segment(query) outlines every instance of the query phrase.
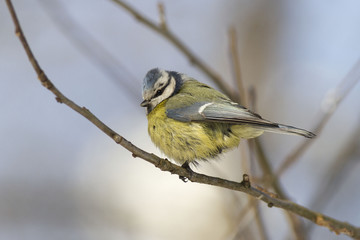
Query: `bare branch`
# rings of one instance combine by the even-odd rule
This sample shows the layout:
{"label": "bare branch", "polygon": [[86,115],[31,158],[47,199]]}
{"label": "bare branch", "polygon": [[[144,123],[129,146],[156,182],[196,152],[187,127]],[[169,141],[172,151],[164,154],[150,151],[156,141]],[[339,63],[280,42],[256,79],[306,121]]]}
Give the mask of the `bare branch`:
{"label": "bare branch", "polygon": [[[350,176],[352,171],[356,171],[356,165],[359,164],[358,157],[356,157],[360,155],[360,123],[352,133],[350,137],[346,142],[344,149],[342,149],[338,155],[335,160],[328,169],[325,179],[323,180],[323,184],[319,186],[315,196],[311,202],[310,206],[314,209],[324,209],[328,206],[329,202],[328,200],[333,198],[338,192],[337,190],[342,188],[346,179]],[[308,230],[311,231],[313,227],[313,225],[308,226]]]}
{"label": "bare branch", "polygon": [[[322,115],[317,123],[313,129],[315,134],[319,135],[339,105],[342,101],[349,93],[354,87],[360,79],[360,58],[354,65],[345,77],[339,84],[335,89],[331,89],[328,93],[323,99],[322,104]],[[314,141],[314,140],[310,141],[304,140],[297,148],[286,157],[283,163],[279,168],[276,175],[279,177],[283,173],[293,164],[298,160],[301,155],[305,152]]]}
{"label": "bare branch", "polygon": [[[261,143],[259,139],[254,139],[249,142],[255,145],[256,152],[258,156],[258,161],[263,172],[264,182],[269,184],[280,198],[287,199],[289,199],[287,195],[283,189],[277,177],[275,176],[268,159],[267,158],[265,154]],[[305,234],[306,234],[304,225],[303,224],[298,217],[293,214],[289,212],[287,212],[287,216],[290,221],[292,227],[293,233],[295,238],[299,240],[301,239],[305,239]]]}
{"label": "bare branch", "polygon": [[259,204],[259,202],[257,202],[255,208],[256,214],[255,218],[257,223],[259,227],[259,229],[260,239],[265,240],[269,239],[267,232],[266,233],[264,222],[262,217],[261,216],[261,212]]}
{"label": "bare branch", "polygon": [[[88,57],[88,59],[94,63],[94,66],[98,68],[106,75],[117,85],[123,89],[126,88],[125,94],[132,98],[135,103],[139,102],[139,95],[137,91],[138,86],[136,84],[135,78],[113,54],[104,47],[101,43],[96,40],[96,38],[87,31],[71,16],[62,2],[58,0],[51,1],[45,0],[41,0],[40,2],[61,32],[67,37],[72,44],[74,44],[81,53]],[[130,77],[131,81],[127,81],[124,79],[129,79]]]}
{"label": "bare branch", "polygon": [[165,30],[163,31],[167,31],[167,22],[166,24],[165,10],[164,5],[161,1],[160,3],[159,1],[158,6],[160,21],[159,26],[163,29]]}
{"label": "bare branch", "polygon": [[229,28],[229,39],[230,53],[233,67],[234,77],[238,87],[239,95],[239,103],[244,106],[248,108],[247,99],[247,92],[245,89],[241,74],[241,69],[239,53],[237,42],[236,31],[234,27]]}
{"label": "bare branch", "polygon": [[[266,156],[263,147],[261,140],[257,138],[255,139],[250,139],[248,145],[257,155],[257,160],[262,171],[263,176],[262,177],[263,183],[267,184],[266,188],[267,187],[271,187],[280,198],[289,199],[289,198],[283,189],[271,166],[270,161]],[[302,240],[306,239],[306,234],[305,227],[302,221],[296,216],[290,212],[286,211],[286,216],[288,219],[292,228],[293,239]],[[248,100],[250,108],[256,112],[256,93],[254,88],[250,88],[248,95],[249,99]]]}
{"label": "bare branch", "polygon": [[174,164],[153,154],[148,153],[137,147],[107,126],[102,122],[87,109],[78,105],[63,95],[48,78],[43,71],[35,58],[29,46],[21,28],[13,6],[10,0],[6,0],[7,5],[12,17],[15,27],[15,32],[23,46],[28,57],[42,85],[52,92],[56,97],[57,102],[65,104],[86,118],[116,142],[131,152],[134,157],[140,157],[160,169],[186,178],[193,182],[216,186],[246,193],[268,204],[269,207],[275,207],[282,208],[305,218],[321,226],[326,227],[337,234],[342,233],[354,238],[360,238],[360,229],[348,223],[339,221],[317,212],[312,211],[302,206],[292,202],[278,198],[263,191],[258,187],[251,186],[248,175],[244,174],[243,179],[240,183],[206,175],[197,173]]}
{"label": "bare branch", "polygon": [[[236,31],[234,27],[229,28],[229,50],[232,64],[232,68],[235,82],[238,88],[239,97],[238,98],[238,102],[245,107],[249,107],[247,103],[248,99],[242,78],[241,74],[241,70],[239,53],[237,43]],[[255,218],[259,231],[261,239],[266,239],[266,231],[262,219],[260,219],[260,210],[257,202],[253,199],[248,199],[251,204],[251,208],[255,213]],[[250,146],[250,142],[246,140],[240,142],[241,155],[243,156],[241,158],[243,163],[249,163],[243,165],[247,165],[242,169],[248,169],[250,172],[251,166],[247,166],[253,161],[247,159],[251,159],[252,148]],[[242,233],[239,230],[235,237]],[[245,226],[241,224],[242,228]],[[240,216],[245,216],[244,214]]]}
{"label": "bare branch", "polygon": [[129,5],[120,0],[111,0],[120,6],[131,14],[140,22],[156,32],[172,43],[176,47],[186,56],[193,65],[197,67],[205,74],[216,83],[221,90],[235,101],[237,98],[236,94],[225,83],[217,73],[216,73],[210,68],[198,57],[168,29],[154,23],[149,19],[148,19],[133,8]]}
{"label": "bare branch", "polygon": [[[247,203],[241,210],[237,215],[237,218],[233,221],[232,222],[234,225],[234,230],[233,228],[231,235],[226,239],[233,240],[238,239],[242,239],[244,238],[239,236],[244,236],[245,233],[246,235],[246,229],[252,224],[253,220],[257,221],[256,217],[257,211],[256,213],[256,208],[259,202],[255,199],[253,198],[249,198]],[[257,223],[259,230],[260,235],[262,235],[259,223]],[[256,237],[252,236],[251,238],[252,240]]]}

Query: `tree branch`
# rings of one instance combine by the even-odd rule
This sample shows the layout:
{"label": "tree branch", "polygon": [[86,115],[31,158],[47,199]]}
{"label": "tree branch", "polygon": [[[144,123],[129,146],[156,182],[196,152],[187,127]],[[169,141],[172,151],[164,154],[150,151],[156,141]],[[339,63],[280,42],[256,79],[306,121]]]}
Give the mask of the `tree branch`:
{"label": "tree branch", "polygon": [[[323,98],[322,103],[322,115],[315,126],[313,132],[317,135],[319,135],[339,105],[342,101],[349,93],[354,87],[360,79],[360,58],[354,65],[342,81],[338,85],[337,87],[328,91],[327,95]],[[276,176],[279,177],[292,165],[296,162],[299,158],[309,147],[314,141],[303,140],[303,142],[288,155],[276,173]]]}
{"label": "tree branch", "polygon": [[160,11],[160,18],[161,20],[159,25],[155,24],[149,19],[145,17],[129,5],[124,2],[120,0],[111,0],[130,13],[132,15],[140,22],[164,37],[166,39],[169,41],[185,55],[193,65],[197,67],[217,84],[222,91],[231,97],[234,101],[238,98],[234,91],[222,80],[220,76],[211,69],[198,57],[183,43],[182,43],[180,39],[175,36],[166,26],[165,19],[163,17],[164,13]]}
{"label": "tree branch", "polygon": [[237,43],[236,31],[234,27],[229,28],[229,43],[230,53],[233,70],[234,78],[237,84],[239,93],[239,103],[244,106],[248,108],[249,107],[247,102],[248,98],[247,96],[247,92],[245,89],[244,84],[242,78],[241,70],[240,59],[238,52],[239,52],[238,48]]}
{"label": "tree branch", "polygon": [[246,193],[268,204],[269,208],[273,206],[287,210],[305,218],[317,224],[328,228],[337,234],[342,233],[354,238],[360,238],[360,229],[348,223],[336,220],[317,212],[312,211],[302,206],[292,202],[278,198],[261,190],[261,188],[250,185],[249,177],[245,174],[241,183],[197,173],[174,164],[153,154],[151,154],[137,147],[107,126],[102,122],[87,109],[76,104],[61,93],[50,80],[41,68],[33,54],[28,44],[20,25],[14,9],[11,0],[6,0],[7,5],[15,26],[15,32],[24,48],[27,55],[42,85],[54,94],[58,103],[63,103],[86,118],[116,142],[131,152],[134,157],[140,157],[160,169],[186,178],[193,182],[216,186]]}
{"label": "tree branch", "polygon": [[[283,189],[278,179],[274,174],[274,173],[268,159],[265,154],[260,140],[258,138],[254,139],[253,139],[249,142],[254,145],[258,158],[257,157],[260,166],[263,172],[264,182],[268,183],[280,198],[287,199],[288,197],[284,190]],[[293,214],[289,212],[287,212],[287,216],[290,221],[292,228],[296,238],[300,240],[301,239],[306,239],[306,235],[305,228],[303,224],[299,218]]]}
{"label": "tree branch", "polygon": [[[245,106],[256,112],[255,107],[255,94],[253,90],[251,94],[247,94],[241,75],[240,60],[237,43],[236,32],[235,28],[231,27],[229,30],[229,39],[230,51],[234,74],[237,85],[239,90],[240,100],[240,104]],[[247,147],[253,149],[255,148],[257,155],[257,159],[262,170],[264,182],[268,183],[279,197],[283,199],[288,199],[288,197],[285,193],[278,180],[274,174],[270,164],[263,150],[262,144],[258,138],[256,139],[251,139],[247,141]],[[305,227],[298,217],[290,212],[286,211],[287,217],[289,219],[291,226],[293,230],[293,234],[295,239],[300,240],[306,239],[306,232],[304,231]],[[249,95],[249,98],[246,96]]]}
{"label": "tree branch", "polygon": [[[40,0],[39,2],[53,21],[56,26],[71,43],[91,62],[104,74],[108,76],[116,85],[126,89],[127,90],[123,92],[129,96],[136,104],[139,100],[138,95],[138,85],[136,85],[135,77],[126,69],[125,65],[120,62],[114,55],[113,53],[109,51],[89,32],[71,15],[62,1],[58,0],[49,1],[47,0]],[[131,81],[128,81],[130,77]]]}
{"label": "tree branch", "polygon": [[[239,96],[240,104],[256,112],[255,107],[255,92],[253,91],[248,94],[245,88],[241,74],[241,70],[239,53],[237,43],[236,31],[234,27],[229,28],[229,44],[231,59],[235,80],[238,87]],[[262,145],[259,139],[251,139],[246,141],[242,141],[240,144],[245,144],[251,153],[251,149],[256,150],[257,155],[257,159],[262,170],[264,182],[268,183],[279,197],[283,199],[288,199],[277,178],[275,177],[269,161],[265,155],[263,149]],[[306,239],[306,232],[304,231],[305,227],[298,217],[290,212],[286,211],[285,212],[290,223],[292,228],[293,238],[298,240],[302,240]],[[255,210],[259,210],[257,206]],[[262,232],[265,232],[264,228]],[[261,224],[259,227],[263,225]]]}
{"label": "tree branch", "polygon": [[[245,89],[244,83],[242,78],[240,60],[239,52],[238,48],[237,41],[236,31],[234,27],[230,27],[228,32],[229,44],[229,50],[232,70],[234,77],[234,81],[238,88],[238,96],[239,94],[238,100],[240,104],[248,108],[250,107],[248,103],[247,91]],[[258,226],[260,238],[264,240],[267,239],[266,229],[262,220],[260,216],[260,210],[258,202],[254,199],[249,199],[252,208],[255,213],[255,220]],[[242,155],[241,159],[245,162],[251,163],[251,155],[253,148],[250,147],[250,141],[246,140],[240,142],[240,146]],[[249,166],[244,169],[252,169]],[[238,232],[236,236],[237,237],[241,232]]]}

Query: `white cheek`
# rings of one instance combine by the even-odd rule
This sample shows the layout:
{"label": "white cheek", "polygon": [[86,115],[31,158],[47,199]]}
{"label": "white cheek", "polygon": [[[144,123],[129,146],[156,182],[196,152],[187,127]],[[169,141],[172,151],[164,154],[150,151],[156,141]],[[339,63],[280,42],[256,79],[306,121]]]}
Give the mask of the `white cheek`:
{"label": "white cheek", "polygon": [[154,107],[160,103],[164,100],[170,97],[172,94],[174,92],[176,83],[174,79],[172,78],[170,83],[165,89],[163,93],[159,96],[151,101],[151,102]]}
{"label": "white cheek", "polygon": [[159,104],[160,102],[164,100],[162,97],[159,97],[155,99],[152,101],[153,106],[154,105],[155,106]]}
{"label": "white cheek", "polygon": [[169,97],[170,97],[174,90],[171,85],[171,83],[165,90],[161,96],[164,100],[165,99]]}

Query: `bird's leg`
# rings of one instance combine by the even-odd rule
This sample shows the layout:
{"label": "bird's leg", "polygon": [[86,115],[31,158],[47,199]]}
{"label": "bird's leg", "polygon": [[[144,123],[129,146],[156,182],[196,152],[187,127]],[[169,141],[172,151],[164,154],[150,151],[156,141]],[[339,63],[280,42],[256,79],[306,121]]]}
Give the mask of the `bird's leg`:
{"label": "bird's leg", "polygon": [[[193,172],[190,166],[188,161],[187,161],[181,165],[181,167],[187,170],[190,174],[190,176],[191,176]],[[184,182],[188,182],[189,179],[188,178],[183,176],[179,176],[180,179]]]}
{"label": "bird's leg", "polygon": [[188,171],[192,172],[192,170],[190,166],[188,161],[187,161],[180,166]]}

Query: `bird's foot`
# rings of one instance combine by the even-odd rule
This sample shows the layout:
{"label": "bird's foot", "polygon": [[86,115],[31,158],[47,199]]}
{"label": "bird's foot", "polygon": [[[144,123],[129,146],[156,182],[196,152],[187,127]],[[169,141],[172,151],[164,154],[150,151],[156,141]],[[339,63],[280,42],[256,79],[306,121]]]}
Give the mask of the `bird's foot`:
{"label": "bird's foot", "polygon": [[[193,173],[193,171],[190,166],[189,164],[190,163],[186,161],[185,163],[180,166],[183,168],[188,172],[189,172],[190,176],[191,177]],[[180,178],[184,183],[185,181],[185,183],[189,181],[189,178],[183,176],[179,176],[179,180]]]}

